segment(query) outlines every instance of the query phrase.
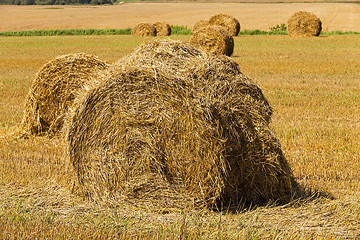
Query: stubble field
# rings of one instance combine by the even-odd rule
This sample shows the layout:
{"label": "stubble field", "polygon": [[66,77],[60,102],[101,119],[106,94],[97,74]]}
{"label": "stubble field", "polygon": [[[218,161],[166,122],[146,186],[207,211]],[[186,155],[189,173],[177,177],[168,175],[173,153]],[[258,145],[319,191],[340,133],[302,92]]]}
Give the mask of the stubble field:
{"label": "stubble field", "polygon": [[[199,239],[360,239],[360,140],[360,38],[355,35],[341,36],[324,36],[313,38],[291,38],[287,36],[245,36],[235,37],[235,47],[233,57],[240,65],[243,72],[254,80],[262,89],[274,110],[271,126],[280,141],[297,181],[315,194],[307,199],[298,199],[283,206],[248,206],[237,213],[186,210],[174,213],[139,210],[127,205],[112,208],[87,202],[74,193],[72,168],[66,155],[66,146],[61,138],[18,138],[19,125],[21,121],[27,92],[38,70],[48,61],[59,55],[81,52],[93,54],[111,63],[130,53],[140,44],[153,39],[128,36],[64,36],[42,37],[0,37],[0,239],[9,239]],[[360,4],[323,3],[266,4],[230,3],[176,3],[172,4],[156,3],[138,3],[115,6],[89,7],[61,6],[57,9],[46,6],[0,6],[0,31],[78,28],[122,28],[131,27],[141,21],[153,22],[159,20],[190,27],[198,20],[205,19],[218,12],[225,12],[233,15],[239,19],[243,29],[258,29],[267,30],[277,24],[284,23],[293,12],[303,10],[314,12],[322,19],[324,30],[360,31]],[[171,38],[188,42],[191,36],[171,36]]]}
{"label": "stubble field", "polygon": [[[323,197],[315,194],[312,198],[297,200],[281,207],[272,205],[242,209],[239,213],[185,210],[177,213],[154,213],[124,205],[117,208],[111,208],[87,202],[72,192],[73,173],[61,138],[50,139],[42,138],[18,139],[18,126],[21,121],[26,94],[37,71],[49,60],[56,56],[69,53],[84,52],[96,55],[111,63],[134,50],[138,45],[152,39],[129,36],[70,36],[66,37],[0,37],[0,239],[102,239],[106,238],[141,239],[147,238],[168,239],[360,239],[360,140],[360,39],[356,36],[332,36],[312,38],[291,38],[287,36],[243,36],[235,38],[235,49],[233,57],[240,65],[243,72],[256,81],[274,109],[272,128],[280,140],[284,151],[298,182],[314,192],[324,192]],[[186,42],[190,36],[171,36]]]}
{"label": "stubble field", "polygon": [[131,28],[141,22],[145,22],[154,23],[158,21],[164,21],[174,25],[184,25],[191,29],[196,22],[203,19],[207,20],[213,15],[219,13],[224,13],[232,15],[240,21],[242,29],[253,30],[255,29],[266,30],[279,24],[284,23],[297,11],[306,11],[316,14],[322,21],[324,31],[355,31],[360,32],[360,4],[355,2],[351,3],[326,2],[310,3],[289,3],[294,1],[286,0],[276,3],[269,4],[263,2],[272,2],[263,0],[253,1],[258,3],[240,3],[236,1],[229,3],[214,2],[208,3],[193,1],[195,2],[169,2],[165,3],[147,2],[126,3],[112,6],[39,6],[0,6],[0,31],[20,31],[29,30],[94,28],[98,29],[111,28]]}

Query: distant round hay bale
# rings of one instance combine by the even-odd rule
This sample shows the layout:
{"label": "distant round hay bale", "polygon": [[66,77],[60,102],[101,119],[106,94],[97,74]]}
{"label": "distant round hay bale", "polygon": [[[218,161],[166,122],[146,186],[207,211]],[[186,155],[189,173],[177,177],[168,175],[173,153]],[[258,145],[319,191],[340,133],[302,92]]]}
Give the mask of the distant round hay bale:
{"label": "distant round hay bale", "polygon": [[201,50],[209,52],[216,55],[224,55],[231,56],[233,52],[234,48],[234,41],[232,36],[228,33],[226,29],[220,26],[206,26],[196,31],[192,36],[190,40],[190,44],[197,48],[201,49]]}
{"label": "distant round hay bale", "polygon": [[156,28],[155,29],[154,25],[147,23],[138,23],[132,30],[132,35],[135,36],[155,36],[157,35]]}
{"label": "distant round hay bale", "polygon": [[156,29],[157,35],[160,36],[167,36],[171,35],[171,28],[169,24],[164,22],[157,22],[153,24]]}
{"label": "distant round hay bale", "polygon": [[210,25],[209,22],[210,21],[205,20],[201,20],[197,22],[196,22],[193,27],[192,30],[193,34],[194,33],[200,29],[209,25]]}
{"label": "distant round hay bale", "polygon": [[76,107],[69,116],[67,128],[67,138],[70,159],[75,169],[82,192],[89,199],[119,204],[124,202],[153,211],[169,211],[182,209],[188,207],[210,207],[218,204],[238,206],[241,201],[256,203],[264,203],[270,200],[287,201],[292,197],[292,174],[278,142],[268,126],[272,110],[259,87],[241,73],[237,64],[228,57],[209,54],[179,41],[168,40],[153,42],[140,46],[134,53],[118,62],[94,85],[90,89],[77,99]]}
{"label": "distant round hay bale", "polygon": [[209,24],[212,25],[216,25],[224,27],[232,36],[237,36],[240,30],[240,24],[238,20],[232,16],[225,14],[219,14],[212,16],[209,20]]}
{"label": "distant round hay bale", "polygon": [[25,135],[52,135],[58,133],[61,129],[63,125],[64,116],[72,104],[77,93],[93,76],[97,72],[107,68],[108,64],[95,56],[83,53],[71,54],[60,56],[46,63],[37,74],[32,84],[26,101],[24,115],[21,126],[22,130]]}
{"label": "distant round hay bale", "polygon": [[288,20],[287,28],[289,36],[293,37],[296,36],[317,36],[321,33],[322,27],[322,23],[320,19],[315,15],[311,13],[310,13],[302,11],[296,13],[291,17]]}

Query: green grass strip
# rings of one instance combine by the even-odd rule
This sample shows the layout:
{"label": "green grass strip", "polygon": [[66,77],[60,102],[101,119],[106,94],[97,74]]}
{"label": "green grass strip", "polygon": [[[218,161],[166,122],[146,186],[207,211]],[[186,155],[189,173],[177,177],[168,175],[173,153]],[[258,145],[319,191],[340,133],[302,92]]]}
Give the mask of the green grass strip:
{"label": "green grass strip", "polygon": [[[52,30],[42,30],[20,31],[14,31],[0,32],[0,36],[10,36],[8,37],[15,36],[60,36],[83,35],[131,35],[131,28],[127,28],[125,29],[74,29]],[[288,35],[287,31],[281,30],[274,31],[252,30],[244,30],[239,32],[239,36],[242,35]],[[191,35],[193,31],[183,26],[171,25],[172,35]],[[360,32],[346,31],[348,32],[336,31],[329,32],[322,32],[321,35],[359,35]]]}
{"label": "green grass strip", "polygon": [[287,31],[271,31],[255,30],[244,30],[239,32],[239,35],[286,35],[288,34]]}
{"label": "green grass strip", "polygon": [[332,31],[330,32],[321,32],[320,35],[359,35],[360,33],[360,32],[348,31],[344,32],[340,31]]}

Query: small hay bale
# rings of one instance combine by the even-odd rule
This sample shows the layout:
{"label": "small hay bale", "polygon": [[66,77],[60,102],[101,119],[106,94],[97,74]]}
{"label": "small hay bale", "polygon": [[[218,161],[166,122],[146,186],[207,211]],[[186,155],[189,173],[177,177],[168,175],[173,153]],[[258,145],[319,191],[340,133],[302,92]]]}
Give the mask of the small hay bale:
{"label": "small hay bale", "polygon": [[155,36],[157,35],[156,28],[155,29],[154,25],[147,23],[139,23],[139,24],[135,26],[132,30],[132,35],[135,36]]}
{"label": "small hay bale", "polygon": [[164,22],[157,22],[153,24],[156,29],[157,35],[160,36],[167,36],[171,35],[171,28],[169,24]]}
{"label": "small hay bale", "polygon": [[322,23],[320,19],[315,15],[311,13],[310,13],[302,11],[295,13],[293,16],[288,19],[288,22],[287,27],[289,36],[293,37],[298,36],[305,36],[309,37],[313,36],[317,36],[321,33],[322,27]]}
{"label": "small hay bale", "polygon": [[109,65],[95,56],[83,53],[71,54],[60,56],[46,63],[37,74],[29,91],[25,105],[24,115],[21,126],[24,135],[46,135],[50,136],[59,132],[63,125],[64,116],[72,104],[77,93],[98,71],[106,69]]}
{"label": "small hay bale", "polygon": [[216,55],[225,55],[230,56],[233,52],[234,46],[234,42],[233,38],[226,29],[220,26],[206,26],[196,31],[192,36],[190,40],[190,44],[197,48],[201,49],[201,50],[209,52]]}
{"label": "small hay bale", "polygon": [[201,20],[197,22],[196,22],[193,27],[192,30],[193,34],[194,33],[202,28],[208,26],[209,24],[210,26],[209,21],[205,20]]}
{"label": "small hay bale", "polygon": [[216,25],[224,27],[232,36],[237,36],[240,30],[240,24],[238,20],[232,16],[225,14],[219,14],[212,16],[209,20],[209,24],[212,25]]}
{"label": "small hay bale", "polygon": [[237,64],[230,58],[206,53],[179,41],[168,40],[153,42],[140,46],[134,53],[118,62],[80,97],[67,122],[67,139],[70,159],[77,174],[79,184],[84,195],[92,200],[114,204],[128,203],[153,211],[175,211],[188,207],[212,207],[218,204],[238,206],[241,201],[256,203],[264,203],[270,200],[287,201],[292,197],[292,174],[278,142],[269,127],[271,108],[259,87],[242,74]]}

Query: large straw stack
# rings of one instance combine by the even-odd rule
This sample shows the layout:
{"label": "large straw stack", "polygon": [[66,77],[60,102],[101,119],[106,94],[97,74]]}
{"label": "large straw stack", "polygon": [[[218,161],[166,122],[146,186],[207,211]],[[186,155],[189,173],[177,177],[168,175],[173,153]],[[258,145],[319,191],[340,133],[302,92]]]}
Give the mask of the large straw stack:
{"label": "large straw stack", "polygon": [[224,55],[231,56],[233,52],[234,46],[234,41],[232,36],[228,32],[225,28],[218,26],[206,26],[194,32],[190,40],[190,44],[197,48],[201,49],[201,50],[209,52],[216,55]]}
{"label": "large straw stack", "polygon": [[322,23],[320,19],[315,15],[311,13],[310,13],[302,11],[296,13],[291,17],[289,18],[287,27],[289,36],[293,37],[300,36],[300,37],[304,36],[309,37],[313,36],[317,36],[321,33],[322,27]]}
{"label": "large straw stack", "polygon": [[164,22],[159,22],[161,21],[154,23],[154,27],[156,28],[157,36],[167,36],[171,35],[171,28],[169,24]]}
{"label": "large straw stack", "polygon": [[85,83],[89,82],[93,75],[99,71],[107,68],[108,64],[95,56],[83,53],[71,54],[60,56],[46,63],[37,74],[30,89],[25,106],[25,111],[21,126],[22,130],[25,135],[46,135],[51,136],[59,132],[63,125],[64,116],[72,104],[77,93],[83,87]]}
{"label": "large straw stack", "polygon": [[240,24],[238,20],[232,16],[231,16],[227,14],[216,14],[209,19],[209,24],[212,25],[221,26],[225,28],[231,35],[232,36],[237,36],[240,30]]}
{"label": "large straw stack", "polygon": [[132,31],[132,35],[135,36],[155,36],[157,35],[156,28],[155,29],[154,25],[147,23],[140,23],[133,27]]}
{"label": "large straw stack", "polygon": [[260,88],[240,72],[238,65],[228,57],[208,54],[178,41],[166,40],[141,45],[133,54],[121,60],[104,76],[77,100],[76,107],[68,119],[67,134],[70,158],[76,170],[81,189],[85,196],[96,201],[107,201],[114,203],[126,202],[153,211],[173,210],[188,207],[198,207],[213,206],[217,204],[236,205],[241,201],[257,203],[264,203],[270,200],[286,201],[290,199],[292,192],[292,174],[276,138],[268,127],[272,111]]}

